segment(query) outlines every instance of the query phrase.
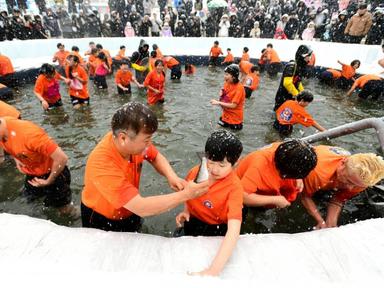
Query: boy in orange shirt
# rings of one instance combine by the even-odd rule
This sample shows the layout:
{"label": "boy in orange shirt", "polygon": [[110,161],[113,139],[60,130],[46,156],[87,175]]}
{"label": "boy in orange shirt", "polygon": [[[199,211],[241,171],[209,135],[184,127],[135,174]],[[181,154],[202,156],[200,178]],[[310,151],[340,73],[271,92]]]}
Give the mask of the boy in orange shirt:
{"label": "boy in orange shirt", "polygon": [[120,49],[117,55],[113,58],[117,64],[121,64],[121,61],[127,61],[130,59],[125,55],[126,51],[126,47],[123,45],[119,47],[121,48]]}
{"label": "boy in orange shirt", "polygon": [[227,53],[226,57],[225,57],[223,62],[220,64],[223,65],[227,66],[233,64],[235,60],[233,54],[231,52],[231,48],[227,48]]}
{"label": "boy in orange shirt", "polygon": [[[369,187],[371,187],[384,178],[384,161],[381,157],[371,153],[360,153],[352,155],[347,151],[338,147],[320,145],[315,147],[318,161],[316,167],[304,179],[304,187],[301,200],[308,213],[315,219],[316,223],[315,229],[319,229],[333,227],[337,226],[338,219],[343,207],[344,203]],[[311,197],[316,193],[321,193],[321,191],[332,191],[333,195],[328,205],[326,219],[325,221]]]}
{"label": "boy in orange shirt", "polygon": [[117,86],[118,94],[121,95],[127,94],[131,95],[131,87],[130,82],[132,81],[140,88],[145,87],[139,83],[138,82],[131,72],[130,73],[129,67],[127,62],[121,62],[121,64],[120,68],[116,73],[115,78],[115,82]]}
{"label": "boy in orange shirt", "polygon": [[65,46],[61,43],[58,43],[57,46],[58,50],[54,55],[52,61],[55,62],[53,63],[58,62],[59,66],[60,66],[59,73],[64,75],[64,71],[66,64],[66,60],[70,53],[69,51],[65,50]]}
{"label": "boy in orange shirt", "polygon": [[5,86],[10,87],[17,88],[18,84],[14,76],[14,68],[10,58],[0,53],[0,83],[4,84]]}
{"label": "boy in orange shirt", "polygon": [[360,61],[358,60],[353,60],[350,65],[345,64],[338,60],[337,62],[341,65],[342,65],[342,71],[337,70],[333,69],[328,69],[325,71],[321,73],[320,78],[321,81],[328,84],[332,84],[332,82],[335,82],[336,86],[342,89],[347,89],[352,85],[355,80],[354,77],[356,73],[356,68],[357,70],[360,66]]}
{"label": "boy in orange shirt", "polygon": [[253,92],[253,91],[257,90],[260,80],[259,75],[259,67],[255,65],[251,67],[250,72],[250,73],[246,75],[243,81],[243,83],[246,95],[246,98],[250,98]]}
{"label": "boy in orange shirt", "polygon": [[241,56],[241,61],[250,61],[250,58],[248,52],[249,51],[248,47],[244,47],[243,49],[242,58]]}
{"label": "boy in orange shirt", "polygon": [[[142,217],[151,216],[165,212],[192,198],[197,197],[206,192],[208,187],[208,181],[198,184],[186,181],[178,177],[165,157],[156,149],[151,140],[158,127],[158,121],[153,111],[141,103],[129,102],[117,110],[111,121],[111,131],[107,133],[90,154],[85,168],[84,185],[81,197],[81,211],[83,227],[90,227],[108,231],[131,232],[138,231],[142,223]],[[144,160],[148,161],[156,170],[159,174],[164,176],[173,190],[178,191],[170,194],[146,197],[142,197],[139,192],[141,170]]]}
{"label": "boy in orange shirt", "polygon": [[347,92],[347,96],[350,96],[356,88],[360,88],[361,89],[358,95],[359,98],[366,99],[370,96],[372,95],[372,100],[376,100],[383,94],[384,88],[384,79],[376,75],[370,74],[366,74],[368,75],[363,75],[356,80],[355,81],[350,90]]}
{"label": "boy in orange shirt", "polygon": [[267,73],[271,76],[276,76],[277,74],[281,69],[282,64],[281,63],[280,59],[277,53],[273,48],[273,46],[271,43],[267,44],[266,55],[267,62],[266,60],[267,67],[266,65]]}
{"label": "boy in orange shirt", "polygon": [[309,91],[304,90],[297,95],[295,100],[288,100],[283,103],[276,111],[276,119],[274,123],[273,127],[277,130],[283,135],[288,135],[292,132],[293,126],[298,123],[306,127],[312,126],[321,132],[327,130],[320,125],[319,125],[305,109],[314,99],[313,94]]}
{"label": "boy in orange shirt", "polygon": [[214,45],[211,48],[209,54],[209,65],[210,67],[214,66],[218,66],[218,59],[220,55],[223,55],[222,49],[219,46],[219,41],[214,41]]}
{"label": "boy in orange shirt", "polygon": [[245,91],[243,85],[240,83],[239,78],[240,71],[239,66],[235,64],[231,64],[224,69],[224,77],[225,83],[219,100],[211,99],[210,103],[213,105],[219,105],[223,110],[223,112],[218,123],[220,126],[229,128],[235,130],[241,130],[243,127],[243,114],[245,98]]}
{"label": "boy in orange shirt", "polygon": [[207,193],[192,200],[188,200],[185,205],[184,211],[178,214],[176,218],[176,223],[178,227],[184,226],[184,232],[185,236],[225,236],[216,255],[209,268],[200,272],[192,273],[192,275],[204,275],[215,276],[219,275],[232,253],[236,245],[239,236],[242,219],[243,193],[243,189],[240,181],[233,169],[235,164],[239,158],[243,149],[242,144],[236,136],[225,130],[221,130],[212,133],[207,140],[205,147],[205,152],[207,159],[207,167],[202,167],[196,166],[190,170],[186,179],[189,181],[197,179],[200,169],[208,169],[208,178],[209,188]]}
{"label": "boy in orange shirt", "polygon": [[31,201],[43,196],[45,197],[44,202],[45,206],[58,207],[61,213],[65,213],[72,212],[74,207],[71,205],[70,172],[67,166],[68,157],[62,150],[47,134],[44,130],[31,122],[8,117],[0,118],[0,163],[4,161],[4,151],[11,155],[15,160],[17,169],[22,173],[26,175],[23,191],[24,196]]}
{"label": "boy in orange shirt", "polygon": [[162,58],[165,67],[171,70],[170,79],[173,80],[178,80],[180,79],[182,75],[181,66],[178,60],[177,61],[174,57],[168,56],[166,56]]}
{"label": "boy in orange shirt", "polygon": [[251,207],[258,207],[275,208],[273,207],[283,208],[290,205],[296,198],[303,188],[303,180],[316,165],[317,161],[317,157],[313,147],[301,140],[293,139],[280,143],[274,143],[247,155],[239,161],[239,165],[236,168],[236,172],[241,181],[244,191],[244,205]]}

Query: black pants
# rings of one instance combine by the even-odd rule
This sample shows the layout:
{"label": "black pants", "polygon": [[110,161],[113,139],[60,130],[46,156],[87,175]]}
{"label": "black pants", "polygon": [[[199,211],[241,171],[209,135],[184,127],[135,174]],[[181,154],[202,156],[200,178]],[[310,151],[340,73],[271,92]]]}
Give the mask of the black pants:
{"label": "black pants", "polygon": [[121,95],[127,94],[131,94],[131,85],[127,85],[129,86],[124,86],[124,87],[129,89],[127,90],[126,91],[122,89],[118,86],[117,85],[118,94]]}
{"label": "black pants", "polygon": [[180,79],[182,75],[181,66],[179,63],[178,65],[176,65],[172,67],[171,68],[171,78],[172,80],[179,79]]}
{"label": "black pants", "polygon": [[244,87],[245,93],[246,98],[250,98],[252,95],[253,90],[252,90],[248,87]]}
{"label": "black pants", "polygon": [[81,203],[81,210],[82,226],[89,228],[94,228],[106,231],[125,232],[138,232],[142,225],[143,219],[137,215],[133,214],[133,215],[125,219],[119,220],[112,220],[107,218]]}
{"label": "black pants", "polygon": [[192,217],[191,217],[189,221],[184,222],[184,235],[187,236],[225,236],[227,229],[228,228],[226,223],[224,224],[218,224],[216,225],[208,224],[196,218]]}
{"label": "black pants", "polygon": [[291,134],[293,129],[293,125],[283,125],[279,123],[277,119],[274,122],[273,127],[282,135],[287,136]]}
{"label": "black pants", "polygon": [[320,82],[323,83],[331,85],[334,81],[333,74],[330,72],[325,70],[325,71],[322,72],[319,76]]}
{"label": "black pants", "polygon": [[338,78],[335,82],[337,87],[344,90],[348,90],[353,84],[353,80],[351,79],[346,79],[346,78],[342,76],[343,77]]}
{"label": "black pants", "polygon": [[0,77],[0,83],[8,87],[15,88],[19,86],[19,82],[17,78],[14,75],[14,73],[10,73],[12,74],[8,74],[1,76]]}
{"label": "black pants", "polygon": [[267,72],[270,76],[274,76],[277,75],[278,71],[279,73],[281,69],[281,63],[272,63],[268,65],[267,66]]}
{"label": "black pants", "polygon": [[28,198],[27,199],[29,203],[41,197],[45,197],[44,201],[44,205],[48,207],[61,207],[71,203],[72,193],[70,187],[71,177],[70,172],[67,166],[64,169],[51,185],[43,187],[35,187],[28,183],[28,181],[36,177],[46,179],[50,176],[48,174],[41,176],[26,175],[23,191],[23,195]]}
{"label": "black pants", "polygon": [[359,97],[363,99],[367,99],[370,95],[372,95],[372,99],[377,100],[384,91],[384,80],[369,80],[364,86],[358,95]]}
{"label": "black pants", "polygon": [[236,124],[230,124],[226,122],[223,121],[221,117],[220,118],[220,119],[218,123],[219,125],[223,127],[228,128],[235,130],[241,130],[243,128],[243,124],[242,123]]}
{"label": "black pants", "polygon": [[215,66],[219,66],[218,59],[220,58],[212,56],[211,56],[209,60],[209,65]]}
{"label": "black pants", "polygon": [[96,88],[103,89],[107,89],[108,87],[106,80],[106,76],[96,75],[95,74],[94,80],[94,84],[98,87]]}
{"label": "black pants", "polygon": [[351,43],[360,44],[363,37],[364,36],[356,36],[348,35],[349,39],[349,43]]}
{"label": "black pants", "polygon": [[5,87],[0,89],[0,100],[5,100],[9,99],[13,97],[13,93],[12,89],[8,88],[9,87]]}

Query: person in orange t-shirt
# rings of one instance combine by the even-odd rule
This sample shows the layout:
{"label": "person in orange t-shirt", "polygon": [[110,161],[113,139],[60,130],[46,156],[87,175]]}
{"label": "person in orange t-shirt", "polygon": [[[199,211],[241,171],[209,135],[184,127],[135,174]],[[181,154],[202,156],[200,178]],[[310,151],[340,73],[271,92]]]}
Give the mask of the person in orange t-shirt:
{"label": "person in orange t-shirt", "polygon": [[245,91],[243,85],[240,83],[239,78],[240,71],[239,66],[235,64],[231,64],[224,69],[224,77],[225,83],[219,100],[211,99],[210,103],[213,105],[219,105],[223,110],[223,112],[218,123],[220,126],[229,128],[235,130],[241,130],[243,127],[243,114],[245,98]]}
{"label": "person in orange t-shirt", "polygon": [[267,54],[268,52],[266,48],[265,48],[261,50],[261,54],[258,62],[258,67],[259,65],[260,71],[261,73],[265,71],[265,67],[267,63]]}
{"label": "person in orange t-shirt", "polygon": [[12,89],[11,89],[5,85],[4,85],[0,83],[0,99],[8,99],[13,97],[13,93]]}
{"label": "person in orange t-shirt", "polygon": [[10,105],[5,102],[4,102],[0,100],[0,117],[10,117],[14,118],[19,119],[21,118],[21,114],[17,109]]}
{"label": "person in orange t-shirt", "polygon": [[65,46],[61,43],[58,43],[57,46],[58,50],[54,55],[52,60],[55,64],[57,61],[60,67],[59,71],[61,75],[64,70],[65,65],[66,67],[66,60],[70,53],[69,51],[65,50]]}
{"label": "person in orange t-shirt", "polygon": [[89,74],[89,79],[92,80],[94,79],[95,73],[98,63],[98,57],[97,59],[98,52],[97,48],[92,48],[92,49],[89,55],[87,65],[88,70]]}
{"label": "person in orange t-shirt", "polygon": [[8,87],[17,87],[18,84],[14,77],[14,68],[10,59],[10,58],[4,55],[0,54],[0,83],[1,83]]}
{"label": "person in orange t-shirt", "polygon": [[153,51],[155,51],[157,55],[158,59],[164,58],[163,57],[163,55],[160,49],[157,44],[153,44],[152,47]]}
{"label": "person in orange t-shirt", "polygon": [[53,65],[47,64],[49,63],[45,63],[40,67],[39,75],[35,82],[34,93],[40,102],[44,110],[55,109],[53,108],[59,107],[63,105],[61,98],[60,92],[60,88],[59,84],[57,80],[63,80],[67,83],[69,83],[69,80],[57,73]]}
{"label": "person in orange t-shirt", "polygon": [[316,165],[317,161],[316,154],[312,146],[301,140],[297,139],[293,139],[280,143],[274,143],[251,153],[242,158],[236,168],[236,172],[241,181],[244,191],[244,205],[251,207],[258,207],[275,208],[273,207],[283,208],[289,206],[296,198],[303,188],[303,183],[301,179],[305,178]]}
{"label": "person in orange t-shirt", "polygon": [[359,98],[366,99],[370,96],[372,95],[372,100],[376,100],[383,94],[384,90],[384,79],[376,75],[371,74],[367,74],[360,77],[356,80],[355,81],[351,88],[347,93],[347,96],[350,96],[356,88],[360,88],[361,90],[358,95]]}
{"label": "person in orange t-shirt", "polygon": [[273,46],[270,42],[268,45],[267,43],[266,56],[266,67],[267,73],[271,76],[276,76],[278,72],[280,72],[282,65],[279,57],[277,53],[273,48]]}
{"label": "person in orange t-shirt", "polygon": [[227,66],[233,64],[235,60],[233,54],[231,52],[231,48],[227,48],[227,54],[223,61],[222,63],[221,61],[221,65],[223,65]]}
{"label": "person in orange t-shirt", "polygon": [[163,63],[166,68],[171,69],[170,79],[173,80],[178,80],[181,78],[182,74],[181,66],[179,62],[174,58],[170,56],[166,56],[162,58]]}
{"label": "person in orange t-shirt", "polygon": [[[333,227],[337,226],[339,216],[342,210],[344,203],[369,187],[373,186],[384,178],[384,160],[373,153],[360,153],[352,155],[347,151],[338,147],[320,145],[315,147],[318,161],[317,165],[304,179],[304,187],[301,199],[303,205],[316,222],[315,229],[319,229]],[[315,193],[321,193],[321,191],[332,191],[333,195],[328,204],[326,219],[325,221],[312,198]]]}
{"label": "person in orange t-shirt", "polygon": [[69,87],[69,93],[73,107],[73,108],[77,109],[84,105],[89,105],[89,97],[87,84],[88,82],[88,77],[86,72],[83,67],[79,66],[79,58],[71,54],[68,59],[69,59],[69,64],[66,68],[66,76],[71,81],[68,81]]}
{"label": "person in orange t-shirt", "polygon": [[43,196],[45,197],[44,202],[45,206],[59,207],[61,212],[66,213],[73,211],[73,207],[71,204],[70,173],[67,164],[68,158],[62,150],[47,134],[43,129],[31,122],[8,117],[0,118],[0,163],[4,161],[4,151],[11,155],[15,160],[17,169],[22,173],[26,175],[23,191],[24,196],[31,201]]}
{"label": "person in orange t-shirt", "polygon": [[239,67],[241,75],[240,78],[240,82],[244,82],[247,75],[251,73],[251,69],[254,65],[254,64],[248,61],[242,60],[239,63]]}
{"label": "person in orange t-shirt", "polygon": [[221,245],[214,259],[208,268],[200,272],[191,273],[194,275],[204,275],[215,276],[219,275],[232,253],[239,237],[242,219],[243,195],[243,188],[239,179],[233,169],[235,164],[239,158],[243,149],[241,141],[234,135],[228,131],[224,130],[220,130],[212,133],[208,139],[205,146],[205,154],[207,159],[206,168],[204,160],[200,166],[196,166],[189,171],[186,180],[195,180],[197,183],[199,171],[207,168],[209,187],[207,193],[192,200],[188,200],[185,205],[184,211],[180,213],[176,216],[176,223],[178,227],[184,226],[183,228],[185,236],[225,236]]}
{"label": "person in orange t-shirt", "polygon": [[243,50],[242,56],[240,61],[246,61],[250,62],[250,57],[248,53],[249,49],[248,47],[244,47]]}
{"label": "person in orange t-shirt", "polygon": [[120,68],[116,73],[115,78],[115,82],[117,86],[118,94],[121,95],[127,94],[131,94],[131,87],[130,82],[132,81],[140,88],[144,87],[144,85],[140,84],[129,70],[129,67],[127,62],[121,62],[121,64]]}
{"label": "person in orange t-shirt", "polygon": [[281,105],[276,111],[276,119],[273,126],[281,134],[285,136],[289,135],[292,131],[294,125],[298,123],[306,127],[312,126],[321,131],[325,131],[326,129],[316,122],[313,118],[305,109],[313,100],[314,98],[313,94],[310,91],[304,90],[297,95],[295,100],[288,100]]}
{"label": "person in orange t-shirt", "polygon": [[126,47],[123,45],[119,47],[121,48],[120,49],[118,53],[113,59],[116,64],[121,64],[121,61],[129,61],[129,58],[125,55],[126,51]]}
{"label": "person in orange t-shirt", "polygon": [[323,83],[330,85],[332,85],[335,81],[337,79],[341,77],[341,71],[334,69],[328,69],[324,71],[319,75],[320,82]]}
{"label": "person in orange t-shirt", "polygon": [[209,65],[210,67],[215,66],[219,66],[219,64],[218,60],[220,55],[223,55],[222,49],[219,46],[219,41],[214,41],[214,45],[211,48],[209,54]]}
{"label": "person in orange t-shirt", "polygon": [[[83,227],[90,227],[108,231],[131,232],[139,230],[142,222],[142,217],[156,215],[167,211],[190,199],[197,197],[206,192],[208,187],[208,181],[198,184],[187,182],[177,176],[167,160],[156,148],[151,142],[152,136],[158,128],[158,122],[156,116],[152,110],[139,102],[129,102],[118,109],[111,119],[112,131],[107,133],[90,154],[86,164],[84,180],[84,186],[81,196],[81,214]],[[170,187],[177,192],[164,195],[142,197],[139,192],[139,188],[142,165],[144,160],[148,161],[157,171],[167,179]]]}
{"label": "person in orange t-shirt", "polygon": [[360,67],[360,61],[358,60],[354,60],[348,65],[343,63],[338,60],[337,62],[342,66],[341,76],[335,81],[336,86],[341,89],[348,89],[352,86],[355,79],[356,70]]}
{"label": "person in orange t-shirt", "polygon": [[253,65],[250,70],[250,73],[245,76],[243,82],[244,87],[246,95],[246,98],[250,98],[253,92],[254,91],[258,88],[260,80],[259,75],[259,67],[255,65]]}
{"label": "person in orange t-shirt", "polygon": [[184,73],[186,75],[191,75],[195,74],[196,70],[196,67],[193,65],[189,63],[187,63],[185,64]]}
{"label": "person in orange t-shirt", "polygon": [[107,59],[109,66],[110,67],[112,67],[112,63],[113,61],[109,51],[106,48],[105,50],[101,44],[96,44],[96,48],[97,48],[99,53],[102,52],[104,53]]}
{"label": "person in orange t-shirt", "polygon": [[153,105],[157,103],[161,104],[164,103],[164,97],[165,77],[163,61],[161,59],[157,59],[155,62],[155,69],[153,70],[147,75],[143,84],[147,89],[147,102],[149,105]]}

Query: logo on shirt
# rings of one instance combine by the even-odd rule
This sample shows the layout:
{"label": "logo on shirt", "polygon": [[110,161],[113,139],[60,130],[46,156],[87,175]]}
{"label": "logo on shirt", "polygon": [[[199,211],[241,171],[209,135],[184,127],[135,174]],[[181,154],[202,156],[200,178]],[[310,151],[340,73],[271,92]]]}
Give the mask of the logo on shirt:
{"label": "logo on shirt", "polygon": [[280,119],[286,121],[286,122],[290,121],[293,115],[292,110],[289,108],[285,108],[280,114]]}
{"label": "logo on shirt", "polygon": [[329,150],[334,153],[338,155],[349,156],[352,154],[348,151],[342,148],[338,147],[330,147]]}
{"label": "logo on shirt", "polygon": [[203,203],[204,206],[210,209],[214,208],[213,207],[213,205],[209,200],[205,200]]}

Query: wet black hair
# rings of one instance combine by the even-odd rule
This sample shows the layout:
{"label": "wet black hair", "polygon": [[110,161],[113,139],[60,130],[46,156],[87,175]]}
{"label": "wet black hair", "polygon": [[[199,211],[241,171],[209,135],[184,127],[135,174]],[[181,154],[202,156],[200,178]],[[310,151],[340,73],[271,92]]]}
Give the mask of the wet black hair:
{"label": "wet black hair", "polygon": [[76,46],[72,46],[71,50],[74,51],[79,52],[79,48]]}
{"label": "wet black hair", "polygon": [[216,45],[219,45],[219,41],[215,40],[217,41],[214,41],[215,46]]}
{"label": "wet black hair", "polygon": [[219,130],[212,133],[208,138],[206,142],[205,149],[205,153],[208,160],[215,161],[222,161],[226,158],[228,162],[230,162],[232,166],[236,163],[240,156],[242,152],[243,148],[241,141],[232,133],[226,130]]}
{"label": "wet black hair", "polygon": [[[75,55],[70,55],[66,58],[69,59],[73,59],[75,63],[76,62],[78,65],[80,62],[79,57]],[[75,78],[72,75],[73,66],[69,66],[69,78],[71,79]]]}
{"label": "wet black hair", "polygon": [[103,49],[103,46],[100,44],[96,44],[96,48],[99,49]]}
{"label": "wet black hair", "polygon": [[303,100],[305,102],[309,102],[309,103],[313,101],[314,97],[314,95],[308,90],[304,90],[302,91],[296,96],[296,100],[299,102]]}
{"label": "wet black hair", "polygon": [[48,75],[54,75],[55,71],[55,67],[52,65],[47,63],[43,63],[39,71],[39,74]]}
{"label": "wet black hair", "polygon": [[231,51],[231,48],[227,48],[227,51]]}
{"label": "wet black hair", "polygon": [[275,165],[280,174],[283,179],[302,179],[306,177],[315,167],[317,163],[317,156],[314,149],[311,145],[306,142],[299,139],[290,139],[280,144],[275,152],[274,161],[275,161]]}
{"label": "wet black hair", "polygon": [[112,118],[111,124],[113,135],[117,136],[120,131],[125,130],[129,130],[133,132],[137,135],[141,131],[148,134],[153,134],[157,130],[158,126],[158,121],[156,116],[153,111],[146,106],[138,102],[128,102],[116,111]]}
{"label": "wet black hair", "polygon": [[273,48],[273,46],[270,42],[269,44],[268,42],[267,47]]}
{"label": "wet black hair", "polygon": [[256,71],[260,71],[260,69],[258,65],[253,65],[255,66],[252,66],[250,70],[252,73]]}
{"label": "wet black hair", "polygon": [[358,60],[353,60],[350,65],[353,66],[356,64],[359,64],[359,68],[361,64],[362,63]]}
{"label": "wet black hair", "polygon": [[119,49],[122,49],[127,48],[123,45],[119,47],[121,48]]}
{"label": "wet black hair", "polygon": [[267,48],[263,48],[261,51],[261,53],[264,53],[266,49]]}
{"label": "wet black hair", "polygon": [[157,57],[157,53],[154,49],[153,51],[151,51],[150,55],[152,58],[156,58]]}
{"label": "wet black hair", "polygon": [[157,59],[154,64],[155,68],[156,67],[160,64],[164,65],[163,61],[161,59]]}
{"label": "wet black hair", "polygon": [[153,44],[152,46],[153,50],[154,50],[158,49],[158,45],[157,44]]}
{"label": "wet black hair", "polygon": [[229,74],[233,77],[233,81],[235,84],[239,82],[239,78],[240,70],[239,66],[236,64],[229,64],[224,70],[224,72]]}
{"label": "wet black hair", "polygon": [[60,46],[65,46],[61,43],[59,43],[58,42],[57,47],[59,50]]}
{"label": "wet black hair", "polygon": [[248,47],[244,47],[243,50],[243,51],[248,52],[249,50],[249,48]]}
{"label": "wet black hair", "polygon": [[92,41],[88,43],[90,44],[88,45],[92,45],[96,43]]}

